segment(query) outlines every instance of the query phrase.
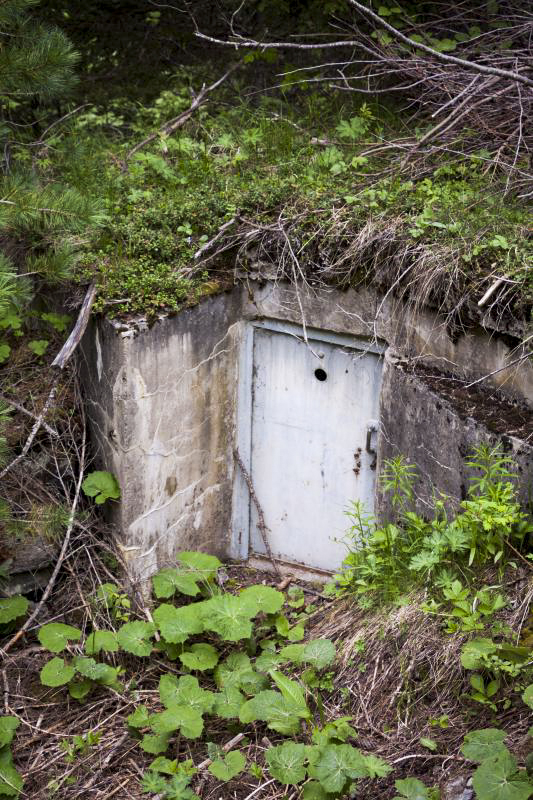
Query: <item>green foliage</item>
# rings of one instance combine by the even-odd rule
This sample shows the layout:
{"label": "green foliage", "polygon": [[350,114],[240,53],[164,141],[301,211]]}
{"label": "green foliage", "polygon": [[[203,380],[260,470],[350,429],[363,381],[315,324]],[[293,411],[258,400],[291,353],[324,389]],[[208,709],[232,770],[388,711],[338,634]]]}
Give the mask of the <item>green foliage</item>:
{"label": "green foliage", "polygon": [[270,774],[280,782],[285,785],[297,785],[305,780],[306,774],[307,749],[305,745],[291,741],[286,741],[283,744],[269,748],[266,754],[266,759]]}
{"label": "green foliage", "polygon": [[392,800],[437,800],[439,795],[424,785],[421,781],[415,778],[408,778],[395,781],[395,789],[401,793]]}
{"label": "green foliage", "polygon": [[24,597],[19,595],[15,595],[8,598],[0,598],[0,626],[18,619],[25,615],[29,606],[29,601]]}
{"label": "green foliage", "polygon": [[9,746],[0,747],[0,795],[11,797],[18,797],[23,788],[23,781],[22,777],[13,765],[13,760],[11,750]]}
{"label": "green foliage", "polygon": [[246,759],[244,755],[238,751],[231,751],[222,759],[216,759],[208,767],[209,772],[217,778],[225,782],[231,780],[243,771],[246,765]]}
{"label": "green foliage", "polygon": [[97,504],[103,504],[109,499],[120,499],[120,488],[116,478],[112,473],[105,471],[93,471],[87,475],[82,484],[82,488],[85,494],[89,497],[94,498]]}
{"label": "green foliage", "polygon": [[468,760],[480,763],[486,760],[497,756],[506,750],[503,743],[506,737],[505,732],[495,728],[486,729],[473,731],[465,736],[461,751]]}
{"label": "green foliage", "polygon": [[155,625],[149,622],[136,621],[126,623],[117,630],[117,640],[120,648],[127,652],[137,656],[148,656],[152,653],[153,646],[150,640],[155,631]]}
{"label": "green foliage", "polygon": [[85,645],[85,651],[87,655],[97,655],[100,651],[109,652],[117,652],[119,648],[116,635],[113,631],[101,630],[94,630],[87,638]]}
{"label": "green foliage", "polygon": [[154,610],[153,617],[155,623],[164,639],[169,643],[176,644],[185,642],[190,636],[201,633],[204,629],[203,622],[201,617],[194,605],[178,607],[168,604],[162,604]]}
{"label": "green foliage", "polygon": [[533,709],[533,684],[529,684],[525,689],[522,694],[522,698],[524,702],[528,706]]}
{"label": "green foliage", "polygon": [[527,668],[531,655],[530,647],[514,645],[506,642],[496,643],[491,639],[483,637],[471,639],[463,645],[460,658],[463,668],[471,670],[479,670],[484,669],[496,675],[504,673],[514,677],[518,676],[523,669]]}
{"label": "green foliage", "polygon": [[35,355],[40,356],[44,355],[49,345],[49,340],[33,340],[28,342],[28,347]]}
{"label": "green foliage", "polygon": [[129,619],[129,610],[132,604],[126,594],[122,592],[116,584],[110,583],[105,583],[100,585],[94,596],[94,601],[96,605],[102,607],[106,612],[110,614],[113,620],[120,622],[127,622]]}
{"label": "green foliage", "polygon": [[[522,547],[532,527],[517,501],[515,488],[509,479],[509,460],[498,450],[482,445],[475,450],[473,459],[467,463],[473,471],[468,497],[461,503],[460,511],[452,521],[447,519],[442,500],[435,501],[435,517],[428,522],[409,508],[413,498],[414,469],[400,457],[389,462],[383,474],[383,489],[392,493],[392,501],[399,517],[398,524],[390,523],[381,528],[376,527],[372,518],[365,514],[360,504],[355,503],[349,514],[353,523],[347,539],[353,542],[340,574],[336,578],[341,588],[362,595],[378,592],[382,599],[393,599],[407,590],[430,582],[441,586],[444,600],[453,606],[447,614],[449,632],[480,630],[484,627],[483,617],[490,616],[505,605],[504,596],[482,589],[473,593],[453,576],[453,566],[468,571],[475,566],[490,563],[502,565],[506,558],[508,540],[516,548]],[[442,604],[433,599],[423,607],[429,613],[443,613]]]}
{"label": "green foliage", "polygon": [[192,670],[203,671],[213,669],[219,661],[219,655],[216,649],[211,645],[207,643],[198,643],[191,646],[189,650],[182,653],[179,657],[184,666]]}
{"label": "green foliage", "polygon": [[85,756],[90,752],[91,747],[95,747],[100,742],[101,734],[89,731],[85,734],[81,735],[75,735],[68,739],[62,740],[61,745],[65,752],[65,761],[72,764],[77,758]]}
{"label": "green foliage", "polygon": [[75,672],[75,668],[67,663],[61,658],[55,657],[46,663],[40,672],[40,678],[41,682],[44,686],[57,687],[67,684],[74,678]]}
{"label": "green foliage", "polygon": [[16,731],[20,724],[20,720],[18,718],[11,716],[0,717],[0,749],[11,743]]}
{"label": "green foliage", "polygon": [[155,595],[159,599],[172,597],[176,591],[191,597],[197,596],[201,590],[197,583],[198,579],[196,572],[192,573],[175,568],[166,568],[155,574],[152,578],[152,583]]}
{"label": "green foliage", "polygon": [[461,749],[465,757],[479,764],[473,776],[473,787],[475,791],[477,800],[527,800],[533,793],[533,784],[525,771],[518,770],[516,761],[503,743],[506,736],[504,732],[497,729],[486,729],[470,732],[465,738],[464,743]]}
{"label": "green foliage", "polygon": [[533,793],[533,785],[524,773],[518,772],[516,761],[506,749],[497,755],[482,762],[475,772],[473,778],[473,787],[479,800],[527,800]]}
{"label": "green foliage", "polygon": [[78,641],[81,637],[81,630],[62,623],[48,623],[40,628],[38,634],[39,641],[43,647],[53,653],[59,653],[65,649],[70,641]]}

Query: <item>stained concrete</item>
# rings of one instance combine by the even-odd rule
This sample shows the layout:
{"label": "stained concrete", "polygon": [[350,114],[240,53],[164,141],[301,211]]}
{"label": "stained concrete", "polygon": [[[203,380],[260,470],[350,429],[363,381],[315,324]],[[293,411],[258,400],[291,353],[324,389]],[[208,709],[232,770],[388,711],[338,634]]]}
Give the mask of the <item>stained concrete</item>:
{"label": "stained concrete", "polygon": [[[456,504],[464,495],[466,483],[463,460],[472,445],[492,436],[472,418],[461,418],[414,378],[407,376],[400,367],[402,361],[428,364],[473,380],[492,372],[487,384],[504,390],[521,403],[533,402],[533,365],[527,359],[511,370],[503,367],[519,355],[499,332],[475,326],[461,334],[450,335],[446,320],[430,310],[406,307],[390,296],[382,296],[371,290],[296,289],[291,284],[251,284],[214,297],[173,317],[164,317],[149,326],[141,319],[118,323],[103,319],[93,321],[83,341],[84,382],[89,420],[100,465],[116,474],[122,489],[122,498],[111,514],[132,579],[141,582],[159,568],[173,563],[176,552],[186,548],[202,549],[222,556],[235,555],[230,536],[238,514],[246,522],[248,510],[236,507],[243,480],[234,463],[233,449],[238,441],[243,388],[250,381],[242,354],[250,324],[259,319],[280,320],[378,342],[388,349],[381,394],[381,424],[378,439],[378,471],[385,458],[401,452],[420,467],[421,480],[417,488],[421,508],[427,508],[434,490],[448,493]],[[533,449],[530,444],[503,437],[505,446],[517,459],[521,473],[521,490],[525,497],[532,480]],[[384,514],[386,506],[378,496],[376,509]]]}

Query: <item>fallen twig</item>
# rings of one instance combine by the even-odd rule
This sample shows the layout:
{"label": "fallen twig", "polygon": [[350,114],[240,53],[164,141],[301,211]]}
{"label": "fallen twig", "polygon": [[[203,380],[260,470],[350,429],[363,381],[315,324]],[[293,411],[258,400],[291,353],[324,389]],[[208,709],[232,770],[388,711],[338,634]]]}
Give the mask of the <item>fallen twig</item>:
{"label": "fallen twig", "polygon": [[88,289],[85,296],[76,322],[68,338],[54,359],[51,365],[53,367],[63,368],[79,343],[86,329],[89,320],[92,307],[96,298],[97,288],[95,284],[91,284]]}
{"label": "fallen twig", "polygon": [[256,508],[258,516],[258,522],[257,526],[259,530],[269,559],[277,576],[281,579],[281,573],[272,553],[268,539],[268,528],[265,522],[263,511],[258,499],[250,476],[242,460],[237,448],[234,449],[234,457],[240,468],[248,488],[250,496]]}
{"label": "fallen twig", "polygon": [[4,656],[32,624],[36,619],[47,600],[51,592],[66,554],[70,539],[71,534],[74,527],[75,517],[80,495],[82,482],[84,477],[86,446],[86,434],[85,415],[81,406],[82,426],[82,437],[80,454],[79,469],[74,498],[72,504],[66,531],[61,550],[51,576],[40,600],[30,615],[21,627],[2,649],[2,656]]}
{"label": "fallen twig", "polygon": [[[31,412],[24,407],[4,395],[0,394],[0,400],[11,406],[18,411],[23,414],[35,420],[39,419],[35,414]],[[59,438],[59,433],[53,428],[49,426],[46,422],[42,421],[41,425],[49,434],[55,438]]]}
{"label": "fallen twig", "polygon": [[151,134],[135,146],[127,153],[123,170],[127,170],[127,162],[141,149],[161,135],[168,136],[184,125],[186,121],[190,118],[192,114],[207,102],[207,95],[218,87],[240,66],[240,62],[236,62],[226,71],[223,76],[209,86],[203,85],[200,91],[195,95],[189,108],[174,118],[165,123],[155,132]]}

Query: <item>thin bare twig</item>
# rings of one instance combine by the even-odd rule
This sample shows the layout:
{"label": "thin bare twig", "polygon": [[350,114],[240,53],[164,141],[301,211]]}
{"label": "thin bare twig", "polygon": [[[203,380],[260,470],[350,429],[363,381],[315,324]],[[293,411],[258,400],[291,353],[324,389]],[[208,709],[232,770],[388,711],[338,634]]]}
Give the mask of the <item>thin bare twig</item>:
{"label": "thin bare twig", "polygon": [[277,576],[281,579],[281,573],[272,553],[268,538],[268,528],[265,522],[263,510],[258,499],[249,473],[244,464],[237,448],[234,449],[234,457],[240,468],[249,491],[250,496],[256,508],[258,516],[258,527],[269,559]]}
{"label": "thin bare twig", "polygon": [[75,521],[75,516],[79,500],[81,489],[81,485],[84,477],[86,448],[86,428],[84,411],[81,405],[82,427],[82,435],[80,453],[78,477],[75,491],[63,544],[51,576],[40,600],[32,612],[21,627],[16,633],[6,644],[1,651],[3,657],[21,637],[25,631],[29,628],[37,618],[48,598],[55,584],[56,579],[66,554]]}
{"label": "thin bare twig", "polygon": [[155,132],[151,134],[135,146],[126,154],[126,160],[125,169],[127,169],[127,163],[137,152],[162,135],[168,136],[183,126],[193,113],[206,103],[208,99],[208,95],[222,84],[237,68],[241,66],[241,62],[237,62],[230,67],[220,78],[209,86],[202,86],[201,90],[195,95],[189,108],[174,118],[165,123]]}

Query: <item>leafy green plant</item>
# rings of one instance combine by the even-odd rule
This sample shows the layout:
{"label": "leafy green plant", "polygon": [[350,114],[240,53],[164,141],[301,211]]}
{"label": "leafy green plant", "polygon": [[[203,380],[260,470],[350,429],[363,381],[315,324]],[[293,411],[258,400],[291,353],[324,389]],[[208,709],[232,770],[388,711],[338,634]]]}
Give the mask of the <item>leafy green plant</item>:
{"label": "leafy green plant", "polygon": [[0,717],[0,795],[14,797],[18,797],[23,788],[23,780],[20,774],[13,765],[13,759],[11,749],[11,743],[14,737],[16,731],[20,724],[20,720],[15,717],[7,715]]}
{"label": "leafy green plant", "polygon": [[533,793],[533,785],[525,770],[518,770],[516,761],[507,748],[503,743],[506,737],[505,733],[497,729],[484,729],[468,733],[461,749],[466,758],[479,764],[473,776],[473,787],[475,791],[477,800],[527,800]]}
{"label": "leafy green plant", "polygon": [[112,473],[105,471],[93,471],[87,475],[82,484],[82,489],[87,496],[93,498],[97,504],[103,504],[109,499],[119,500],[120,496],[120,488],[116,478]]}
{"label": "leafy green plant", "polygon": [[467,697],[483,705],[486,705],[496,712],[497,708],[494,697],[498,692],[500,688],[500,681],[494,679],[486,682],[480,674],[475,674],[470,677],[470,684],[473,690]]}
{"label": "leafy green plant", "polygon": [[393,800],[439,800],[440,795],[438,789],[426,787],[424,783],[418,779],[414,778],[408,778],[395,781],[395,788],[400,794],[393,798]]}
{"label": "leafy green plant", "polygon": [[61,741],[61,746],[65,753],[65,761],[68,763],[74,763],[78,757],[82,757],[88,754],[91,748],[97,746],[102,734],[89,731],[86,734],[73,736],[69,739],[65,739]]}
{"label": "leafy green plant", "polygon": [[24,617],[29,607],[29,601],[24,597],[20,595],[14,595],[7,598],[0,598],[0,625],[6,625]]}
{"label": "leafy green plant", "polygon": [[218,758],[211,763],[208,768],[209,772],[217,778],[225,782],[231,780],[243,771],[246,765],[246,758],[240,751],[231,751],[222,758]]}
{"label": "leafy green plant", "polygon": [[[381,599],[392,599],[405,592],[406,587],[414,588],[431,580],[435,585],[441,585],[445,600],[453,604],[448,625],[450,632],[483,629],[482,617],[491,615],[503,607],[505,599],[482,588],[472,595],[455,577],[451,567],[455,566],[465,571],[477,564],[495,563],[501,565],[505,560],[508,541],[516,549],[522,546],[533,527],[517,501],[515,488],[510,480],[509,461],[499,449],[481,445],[474,452],[473,459],[467,463],[473,472],[467,499],[461,503],[459,512],[453,520],[448,520],[443,501],[435,500],[435,517],[429,522],[410,509],[413,499],[414,468],[401,457],[387,462],[382,478],[383,490],[389,493],[399,521],[377,528],[373,519],[356,502],[348,514],[353,522],[346,540],[350,551],[343,565],[343,571],[335,577],[341,591],[351,591],[359,595],[379,593]],[[435,614],[441,607],[433,597],[424,609]]]}

